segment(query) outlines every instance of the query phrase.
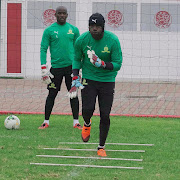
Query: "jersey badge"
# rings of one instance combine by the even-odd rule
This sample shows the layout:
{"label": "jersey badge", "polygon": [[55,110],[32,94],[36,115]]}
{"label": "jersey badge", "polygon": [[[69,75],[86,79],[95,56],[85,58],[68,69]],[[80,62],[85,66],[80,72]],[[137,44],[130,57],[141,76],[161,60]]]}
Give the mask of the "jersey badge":
{"label": "jersey badge", "polygon": [[67,34],[74,34],[70,28]]}
{"label": "jersey badge", "polygon": [[100,52],[106,53],[110,53],[110,51],[109,51],[107,46],[105,46],[104,49],[105,50]]}

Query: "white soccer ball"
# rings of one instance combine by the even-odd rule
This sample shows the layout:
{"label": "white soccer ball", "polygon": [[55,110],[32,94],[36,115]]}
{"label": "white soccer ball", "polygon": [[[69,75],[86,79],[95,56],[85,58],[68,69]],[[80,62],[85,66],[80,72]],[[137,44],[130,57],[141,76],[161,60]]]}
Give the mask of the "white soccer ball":
{"label": "white soccer ball", "polygon": [[7,129],[19,129],[20,125],[20,120],[17,116],[13,115],[8,116],[5,120],[4,123],[4,124]]}

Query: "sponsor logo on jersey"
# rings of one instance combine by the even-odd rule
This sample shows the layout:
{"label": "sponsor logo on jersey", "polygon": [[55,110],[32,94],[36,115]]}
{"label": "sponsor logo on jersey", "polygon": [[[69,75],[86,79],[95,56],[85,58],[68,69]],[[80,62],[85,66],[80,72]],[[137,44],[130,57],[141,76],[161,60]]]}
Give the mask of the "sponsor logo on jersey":
{"label": "sponsor logo on jersey", "polygon": [[54,31],[55,35],[56,33],[56,38],[58,38],[58,31]]}
{"label": "sponsor logo on jersey", "polygon": [[74,34],[70,28],[67,34]]}
{"label": "sponsor logo on jersey", "polygon": [[50,88],[56,89],[56,87],[54,83],[54,82],[50,84],[49,87]]}
{"label": "sponsor logo on jersey", "polygon": [[88,46],[86,47],[90,49],[88,50],[91,50],[91,47],[93,46]]}
{"label": "sponsor logo on jersey", "polygon": [[110,53],[110,51],[109,51],[107,46],[105,46],[104,49],[105,50],[100,52],[106,53]]}

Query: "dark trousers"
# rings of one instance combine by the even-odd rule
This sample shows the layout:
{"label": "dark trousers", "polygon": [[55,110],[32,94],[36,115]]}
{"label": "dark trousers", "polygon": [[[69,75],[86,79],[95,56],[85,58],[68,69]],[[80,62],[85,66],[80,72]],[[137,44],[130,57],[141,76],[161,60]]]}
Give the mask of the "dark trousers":
{"label": "dark trousers", "polygon": [[[65,84],[68,91],[71,89],[71,85],[72,79],[71,75],[72,73],[72,66],[67,66],[69,67],[61,68],[51,68],[50,71],[54,76],[55,77],[51,79],[52,81],[52,83],[47,86],[47,88],[49,91],[49,93],[46,100],[45,109],[45,119],[47,120],[49,119],[54,105],[55,99],[58,93],[58,91],[60,91],[63,78],[65,78]],[[79,102],[78,98],[73,98],[75,99],[70,99],[70,103],[72,111],[73,117],[74,119],[78,119],[79,117]]]}
{"label": "dark trousers", "polygon": [[110,125],[110,114],[114,97],[114,94],[115,82],[99,82],[86,79],[83,84],[86,87],[81,91],[82,101],[82,115],[86,124],[90,124],[90,120],[93,115],[94,109],[95,111],[96,98],[98,98],[99,107],[100,113],[100,126],[99,124],[100,134],[99,136],[100,140],[100,146],[104,146],[108,133]]}

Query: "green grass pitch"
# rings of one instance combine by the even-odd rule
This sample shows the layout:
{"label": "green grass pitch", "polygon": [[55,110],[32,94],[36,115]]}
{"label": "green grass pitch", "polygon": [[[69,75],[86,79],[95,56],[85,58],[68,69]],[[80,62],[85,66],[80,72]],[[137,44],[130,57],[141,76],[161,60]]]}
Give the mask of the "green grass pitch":
{"label": "green grass pitch", "polygon": [[[14,179],[34,180],[43,179],[82,180],[152,180],[174,180],[179,179],[180,169],[180,160],[179,156],[180,148],[180,119],[166,118],[125,117],[121,117],[115,116],[111,117],[111,124],[109,133],[106,143],[122,143],[145,144],[154,144],[154,146],[148,146],[106,145],[106,150],[145,150],[145,153],[115,152],[106,151],[109,158],[143,159],[143,162],[88,159],[76,159],[54,158],[37,157],[36,155],[50,155],[73,156],[97,157],[96,151],[76,151],[54,150],[46,150],[42,148],[59,148],[96,149],[98,145],[90,144],[61,144],[58,142],[82,142],[81,137],[81,131],[73,128],[72,116],[52,115],[50,121],[50,125],[49,129],[37,130],[43,121],[44,115],[17,115],[21,122],[20,129],[16,130],[7,130],[4,126],[4,121],[7,115],[0,115],[0,179],[3,180]],[[109,166],[140,167],[145,168],[140,170],[132,169],[117,169],[95,168],[77,167],[55,166],[42,166],[30,165],[30,163],[42,163],[65,164],[75,164]],[[92,125],[90,143],[98,143],[99,139],[99,117],[95,115],[92,119]],[[83,120],[80,116],[80,123],[83,124]]]}

